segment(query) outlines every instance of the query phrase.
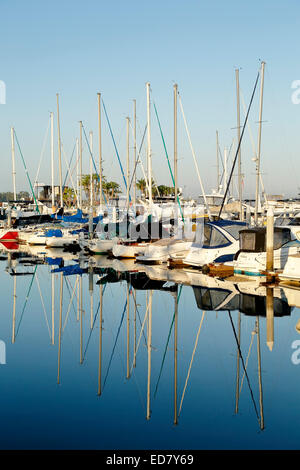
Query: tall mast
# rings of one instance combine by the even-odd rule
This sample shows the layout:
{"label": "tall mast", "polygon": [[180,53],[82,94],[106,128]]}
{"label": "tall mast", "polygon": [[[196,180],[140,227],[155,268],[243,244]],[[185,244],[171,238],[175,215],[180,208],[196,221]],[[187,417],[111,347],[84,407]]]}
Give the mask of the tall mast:
{"label": "tall mast", "polygon": [[127,283],[127,371],[126,378],[129,379],[130,377],[130,298],[129,283]]}
{"label": "tall mast", "polygon": [[261,62],[261,76],[260,97],[259,120],[258,143],[258,147],[256,163],[256,188],[255,209],[254,220],[255,224],[257,224],[258,218],[258,207],[259,193],[260,171],[260,165],[261,143],[261,134],[262,122],[263,100],[264,77],[264,72],[265,62]]}
{"label": "tall mast", "polygon": [[136,142],[136,101],[134,98],[133,102],[133,106],[134,110],[133,115],[133,122],[134,126],[133,127],[134,145],[133,150],[134,148],[134,180],[133,197],[133,201],[134,211],[136,207],[136,149],[137,151]]}
{"label": "tall mast", "polygon": [[50,112],[50,116],[51,138],[50,150],[51,152],[51,175],[52,195],[52,209],[54,208],[55,204],[55,198],[54,179],[54,127],[53,112]]}
{"label": "tall mast", "polygon": [[152,298],[153,292],[151,289],[149,292],[148,307],[149,311],[148,316],[148,339],[147,343],[148,359],[148,368],[147,389],[147,417],[146,415],[147,420],[149,420],[151,416],[150,398],[151,380],[151,357],[152,329]]}
{"label": "tall mast", "polygon": [[53,346],[54,344],[54,323],[55,305],[55,279],[54,274],[52,274],[51,279],[51,320],[52,324],[51,333],[51,342]]}
{"label": "tall mast", "polygon": [[174,83],[174,187],[174,197],[175,207],[177,207],[177,201],[178,185],[177,164],[177,112],[177,103],[178,85]]}
{"label": "tall mast", "polygon": [[257,348],[258,368],[259,389],[260,414],[260,427],[262,431],[264,428],[264,419],[263,398],[262,378],[261,365],[261,361],[260,340],[260,331],[259,320],[259,316],[257,316],[256,324],[257,342]]}
{"label": "tall mast", "polygon": [[79,200],[79,140],[80,139],[76,138],[76,174],[76,196],[77,206],[78,208],[80,203]]}
{"label": "tall mast", "polygon": [[[92,155],[90,155],[90,206],[92,209],[93,205],[93,164]],[[93,154],[93,132],[91,131],[90,130],[89,137],[90,142],[89,142],[91,154]]]}
{"label": "tall mast", "polygon": [[60,384],[60,371],[61,353],[61,349],[62,329],[62,318],[63,298],[63,274],[61,271],[60,282],[60,299],[59,318],[59,331],[58,350],[58,368],[57,379],[57,383]]}
{"label": "tall mast", "polygon": [[15,343],[15,329],[16,311],[16,280],[17,276],[14,276],[14,282],[13,299],[13,314],[12,331],[12,343]]}
{"label": "tall mast", "polygon": [[[225,191],[226,191],[228,180],[227,182],[228,177],[227,170],[227,147],[225,147],[224,152],[224,185]],[[228,197],[226,196],[225,203],[226,205]]]}
{"label": "tall mast", "polygon": [[[239,206],[240,220],[242,220],[243,222],[244,216],[242,206],[242,183],[241,162],[241,146],[239,146],[238,155],[238,188],[239,202]],[[237,107],[237,145],[239,144],[240,138],[240,100],[239,79],[239,69],[235,69],[236,77],[236,85]]]}
{"label": "tall mast", "polygon": [[219,143],[218,130],[216,130],[216,153],[217,171],[217,193],[219,193],[220,187],[220,181],[219,164]]}
{"label": "tall mast", "polygon": [[174,424],[177,425],[178,423],[177,402],[177,379],[178,375],[177,366],[177,361],[178,339],[178,285],[177,285],[175,293],[175,301],[174,322]]}
{"label": "tall mast", "polygon": [[103,308],[103,285],[100,284],[100,304],[99,325],[99,347],[98,368],[98,390],[97,394],[100,396],[102,391],[101,384],[102,361],[102,328]]}
{"label": "tall mast", "polygon": [[16,200],[16,180],[15,161],[15,154],[14,135],[14,129],[12,126],[11,131],[11,142],[12,160],[12,170],[13,186],[14,200]]}
{"label": "tall mast", "polygon": [[237,359],[236,378],[236,399],[235,412],[237,415],[239,406],[240,384],[240,357],[241,337],[241,313],[239,310],[238,315],[238,340],[237,355]]}
{"label": "tall mast", "polygon": [[126,180],[127,184],[126,194],[126,198],[127,212],[129,209],[129,194],[130,176],[130,165],[129,158],[130,154],[129,141],[129,129],[130,121],[129,117],[126,118],[127,126],[127,158],[126,162],[127,170]]}
{"label": "tall mast", "polygon": [[135,369],[136,365],[136,315],[137,311],[136,302],[136,292],[133,288],[133,292],[134,308],[134,343],[134,353],[133,366]]}
{"label": "tall mast", "polygon": [[149,202],[151,208],[153,203],[152,198],[152,180],[151,151],[151,135],[150,108],[150,84],[148,81],[146,85],[147,89],[147,152],[148,172],[148,176],[147,174],[148,180]]}
{"label": "tall mast", "polygon": [[102,210],[103,202],[103,195],[102,190],[103,192],[102,183],[102,146],[101,125],[101,94],[97,92],[98,102],[98,122],[99,142],[99,182],[100,202],[100,210]]}
{"label": "tall mast", "polygon": [[58,136],[58,146],[59,166],[59,173],[60,193],[60,206],[63,207],[63,202],[62,183],[62,169],[61,150],[61,141],[60,126],[59,107],[59,95],[58,93],[56,94],[57,100],[57,116]]}
{"label": "tall mast", "polygon": [[79,122],[80,126],[80,130],[79,147],[80,154],[79,157],[79,179],[80,183],[79,204],[81,211],[82,209],[82,121]]}

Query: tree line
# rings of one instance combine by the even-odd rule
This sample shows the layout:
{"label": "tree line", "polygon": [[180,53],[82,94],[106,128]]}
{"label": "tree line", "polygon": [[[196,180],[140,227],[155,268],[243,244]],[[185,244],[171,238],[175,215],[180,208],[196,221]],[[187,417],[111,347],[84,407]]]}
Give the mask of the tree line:
{"label": "tree line", "polygon": [[[14,199],[14,193],[12,192],[0,192],[0,202],[6,202],[13,201]],[[30,196],[28,192],[26,191],[21,191],[15,195],[17,200],[23,200],[21,199],[28,200],[30,199]]]}

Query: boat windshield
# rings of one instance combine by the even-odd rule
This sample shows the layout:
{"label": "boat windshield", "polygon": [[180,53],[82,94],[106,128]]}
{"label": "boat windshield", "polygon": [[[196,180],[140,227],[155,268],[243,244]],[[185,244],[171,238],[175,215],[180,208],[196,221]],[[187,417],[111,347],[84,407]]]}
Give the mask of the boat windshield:
{"label": "boat windshield", "polygon": [[[237,310],[239,307],[239,295],[231,297],[232,291],[219,288],[193,287],[193,289],[197,305],[198,308],[202,310],[214,310],[223,304],[223,307],[219,310]],[[226,299],[229,301],[226,304]]]}
{"label": "boat windshield", "polygon": [[222,246],[226,245],[230,243],[226,236],[219,231],[216,227],[209,225],[204,224],[204,233],[203,246],[210,247],[210,248]]}
{"label": "boat windshield", "polygon": [[244,229],[245,229],[245,225],[238,224],[236,225],[231,225],[221,227],[223,228],[236,240],[240,239],[239,238],[239,232]]}

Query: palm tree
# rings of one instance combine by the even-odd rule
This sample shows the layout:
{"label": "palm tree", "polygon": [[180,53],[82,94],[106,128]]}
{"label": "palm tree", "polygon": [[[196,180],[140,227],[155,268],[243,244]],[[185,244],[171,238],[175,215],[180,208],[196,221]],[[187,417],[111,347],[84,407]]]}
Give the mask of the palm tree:
{"label": "palm tree", "polygon": [[76,199],[74,190],[72,188],[66,187],[65,186],[63,194],[63,198],[64,204],[68,207],[70,207],[74,205]]}
{"label": "palm tree", "polygon": [[121,193],[120,185],[117,183],[113,181],[109,181],[111,182],[105,182],[103,185],[103,189],[108,199],[111,198],[112,198],[117,194]]}
{"label": "palm tree", "polygon": [[[90,176],[91,175],[87,174],[86,175],[82,175],[82,179],[81,180],[83,189],[88,200],[90,199]],[[96,199],[96,195],[99,194],[100,183],[98,174],[94,173],[92,176],[93,187],[94,199]],[[106,183],[106,179],[104,175],[102,177],[102,186],[104,193],[105,191],[104,187]]]}
{"label": "palm tree", "polygon": [[136,184],[137,189],[141,192],[141,196],[143,194],[145,194],[146,186],[147,186],[146,183],[145,179],[141,179],[137,181]]}

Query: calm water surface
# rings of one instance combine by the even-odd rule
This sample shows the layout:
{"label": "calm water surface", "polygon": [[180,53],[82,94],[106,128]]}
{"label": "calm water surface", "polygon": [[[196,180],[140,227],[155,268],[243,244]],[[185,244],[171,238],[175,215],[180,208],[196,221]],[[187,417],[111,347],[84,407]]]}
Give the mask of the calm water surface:
{"label": "calm water surface", "polygon": [[134,263],[111,261],[104,257],[78,263],[76,256],[63,262],[58,254],[48,256],[44,263],[31,264],[29,258],[12,259],[17,255],[4,253],[0,262],[1,296],[0,337],[6,349],[6,364],[0,365],[0,382],[1,390],[0,413],[1,427],[0,444],[3,449],[298,449],[300,440],[300,368],[294,341],[300,340],[296,328],[300,315],[297,305],[300,291],[278,288],[268,294],[275,318],[266,319],[266,289],[211,280],[200,275],[189,277],[174,270],[171,275],[161,268],[138,267],[139,272],[133,272]]}

